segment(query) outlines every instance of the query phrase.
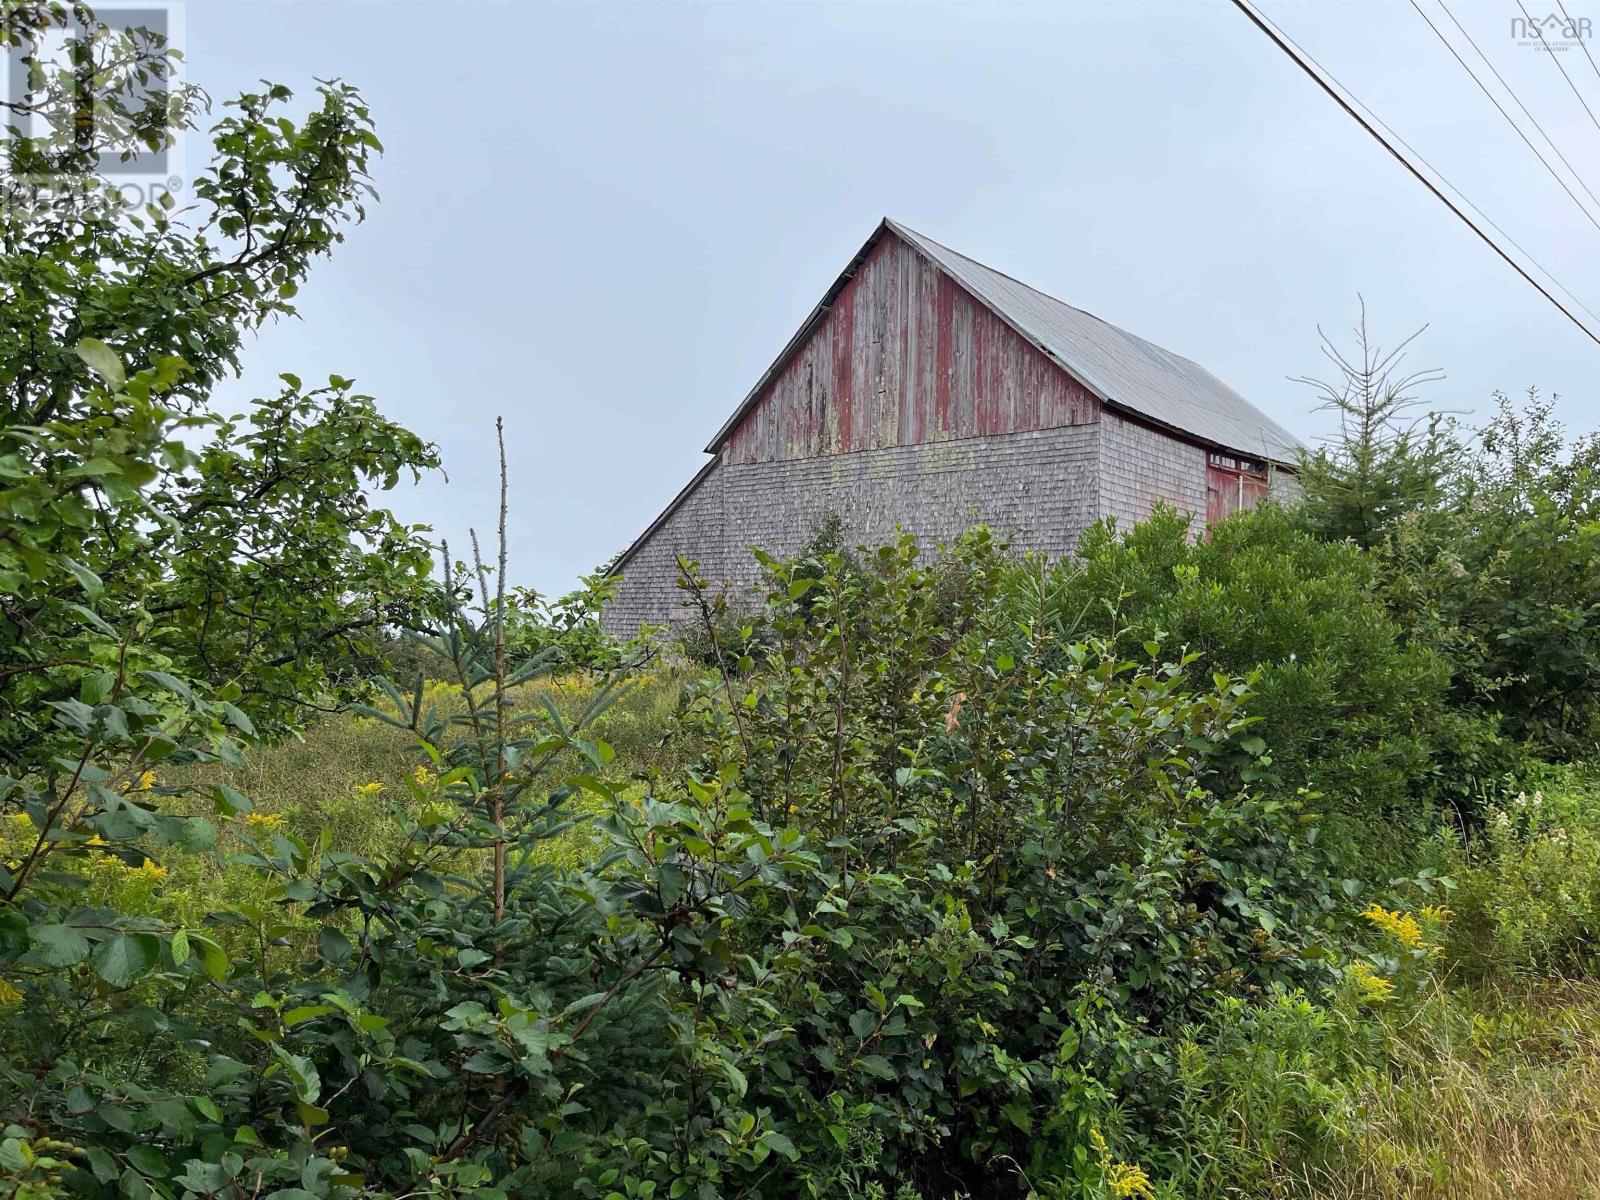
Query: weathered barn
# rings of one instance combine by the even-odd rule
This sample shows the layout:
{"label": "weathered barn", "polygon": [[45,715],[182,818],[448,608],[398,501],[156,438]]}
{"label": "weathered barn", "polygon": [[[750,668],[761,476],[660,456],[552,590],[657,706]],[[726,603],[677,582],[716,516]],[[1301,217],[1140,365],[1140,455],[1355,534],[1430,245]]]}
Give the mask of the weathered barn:
{"label": "weathered barn", "polygon": [[757,576],[751,545],[782,555],[799,550],[828,511],[839,514],[853,542],[890,541],[898,524],[929,544],[950,540],[977,523],[990,526],[1017,548],[1069,554],[1087,525],[1107,515],[1127,524],[1146,515],[1159,499],[1209,521],[1291,486],[1296,439],[1205,369],[885,219],[707,447],[710,460],[610,569],[623,579],[604,616],[607,627],[620,634],[683,619],[676,559],[695,558],[707,578],[747,587]]}

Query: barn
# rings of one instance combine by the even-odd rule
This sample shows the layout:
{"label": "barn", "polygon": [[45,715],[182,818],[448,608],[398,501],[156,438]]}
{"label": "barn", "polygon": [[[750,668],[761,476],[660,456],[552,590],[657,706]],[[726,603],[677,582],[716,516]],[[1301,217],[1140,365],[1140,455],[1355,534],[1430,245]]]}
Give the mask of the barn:
{"label": "barn", "polygon": [[1131,524],[1161,500],[1208,521],[1292,489],[1297,439],[1203,368],[885,218],[705,449],[710,457],[677,496],[608,569],[621,580],[603,616],[608,630],[630,636],[642,623],[671,624],[685,617],[676,583],[678,556],[698,560],[703,576],[743,589],[757,579],[751,545],[782,556],[802,547],[826,513],[838,513],[854,544],[890,541],[900,525],[928,545],[950,540],[975,524],[987,524],[1018,549],[1070,554],[1084,528],[1105,516]]}

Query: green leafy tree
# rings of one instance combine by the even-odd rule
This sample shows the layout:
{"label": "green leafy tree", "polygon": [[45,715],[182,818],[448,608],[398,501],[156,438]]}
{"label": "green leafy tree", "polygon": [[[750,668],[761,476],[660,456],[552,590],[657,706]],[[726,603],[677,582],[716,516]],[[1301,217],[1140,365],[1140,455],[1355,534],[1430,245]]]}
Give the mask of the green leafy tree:
{"label": "green leafy tree", "polygon": [[1410,515],[1380,548],[1377,562],[1391,610],[1416,639],[1437,645],[1452,665],[1451,698],[1462,710],[1494,716],[1510,734],[1562,759],[1592,756],[1600,745],[1600,439],[1590,436],[1569,441],[1549,401],[1531,388],[1521,408],[1497,392],[1495,414],[1477,433],[1478,452],[1453,482],[1449,502]]}
{"label": "green leafy tree", "polygon": [[1260,723],[1254,734],[1270,752],[1270,766],[1246,762],[1252,773],[1265,769],[1291,788],[1305,787],[1327,792],[1329,805],[1368,824],[1381,814],[1387,821],[1413,808],[1411,800],[1457,782],[1437,759],[1446,736],[1438,722],[1449,666],[1430,646],[1410,641],[1386,610],[1371,556],[1347,541],[1329,542],[1305,532],[1296,513],[1268,504],[1213,525],[1206,540],[1192,540],[1190,518],[1166,507],[1126,532],[1104,523],[1089,530],[1080,544],[1078,561],[1060,568],[1060,625],[1113,636],[1128,650],[1158,635],[1186,648],[1209,670],[1256,675],[1251,710]]}
{"label": "green leafy tree", "polygon": [[[208,850],[216,831],[195,800],[157,781],[167,762],[241,761],[242,746],[294,726],[313,707],[350,695],[386,623],[422,621],[437,605],[424,544],[368,496],[436,463],[433,448],[386,419],[343,378],[309,390],[294,378],[239,418],[214,414],[209,398],[254,327],[293,312],[291,298],[308,271],[361,215],[376,138],[358,92],[342,83],[324,84],[309,114],[293,119],[289,91],[276,86],[235,100],[211,132],[211,161],[194,184],[195,206],[156,205],[134,212],[93,172],[103,153],[163,142],[196,123],[205,102],[193,89],[153,90],[146,84],[167,75],[171,51],[149,33],[108,31],[85,9],[41,2],[0,8],[2,37],[43,98],[7,104],[72,118],[33,135],[12,129],[0,218],[0,777],[0,818],[27,827],[19,851],[0,860],[0,973],[21,982],[32,1012],[72,1012],[75,1029],[101,1031],[145,1007],[136,986],[156,972],[175,990],[228,975],[228,957],[217,930],[183,930],[141,914],[84,905],[84,872],[109,859],[138,867],[155,854]],[[31,1059],[5,1058],[9,1095],[54,1057],[78,1070],[77,1045],[55,1042],[37,1021]],[[162,1131],[192,1129],[195,1109],[143,1095]],[[42,56],[53,28],[85,23],[60,64]],[[208,798],[223,813],[248,808],[245,797],[219,785]]]}
{"label": "green leafy tree", "polygon": [[[368,161],[378,144],[361,97],[345,84],[327,84],[303,121],[284,115],[292,97],[280,86],[238,98],[212,132],[213,159],[194,184],[196,204],[131,210],[91,170],[129,128],[154,141],[195,123],[203,99],[190,88],[151,94],[141,80],[166,75],[170,51],[156,39],[93,25],[59,67],[38,58],[50,29],[70,19],[61,5],[6,6],[4,30],[11,52],[35,72],[53,113],[92,64],[96,103],[127,115],[92,137],[11,137],[0,234],[0,511],[7,523],[0,547],[0,736],[13,775],[34,771],[61,752],[44,734],[55,719],[50,706],[74,699],[92,705],[149,691],[138,672],[152,669],[234,690],[233,703],[264,732],[292,723],[321,695],[347,689],[371,664],[384,625],[421,618],[431,597],[426,546],[367,496],[437,462],[433,448],[387,419],[344,378],[311,389],[287,375],[281,392],[236,417],[220,418],[208,404],[214,386],[237,365],[241,340],[264,321],[293,314],[292,297],[314,261],[333,249],[369,194]],[[38,171],[50,169],[48,194],[40,195]]]}

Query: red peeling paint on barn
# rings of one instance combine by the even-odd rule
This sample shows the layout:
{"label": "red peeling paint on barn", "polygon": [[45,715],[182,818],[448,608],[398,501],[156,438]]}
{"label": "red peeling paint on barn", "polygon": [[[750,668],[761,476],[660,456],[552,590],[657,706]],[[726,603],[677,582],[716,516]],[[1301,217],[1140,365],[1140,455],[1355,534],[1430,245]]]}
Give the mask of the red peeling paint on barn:
{"label": "red peeling paint on barn", "polygon": [[811,458],[858,451],[1085,424],[1096,421],[1101,407],[1096,397],[912,247],[893,235],[880,238],[812,331],[746,411],[725,442],[725,462],[739,464]]}

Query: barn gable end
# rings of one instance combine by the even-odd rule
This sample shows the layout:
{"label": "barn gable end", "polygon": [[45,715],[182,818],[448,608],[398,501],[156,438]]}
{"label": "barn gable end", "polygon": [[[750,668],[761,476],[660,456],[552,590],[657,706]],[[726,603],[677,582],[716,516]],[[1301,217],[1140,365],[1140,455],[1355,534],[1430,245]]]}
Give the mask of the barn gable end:
{"label": "barn gable end", "polygon": [[810,331],[745,404],[743,414],[720,439],[722,455],[730,465],[799,459],[1091,423],[1099,412],[1096,398],[891,228],[880,230]]}

